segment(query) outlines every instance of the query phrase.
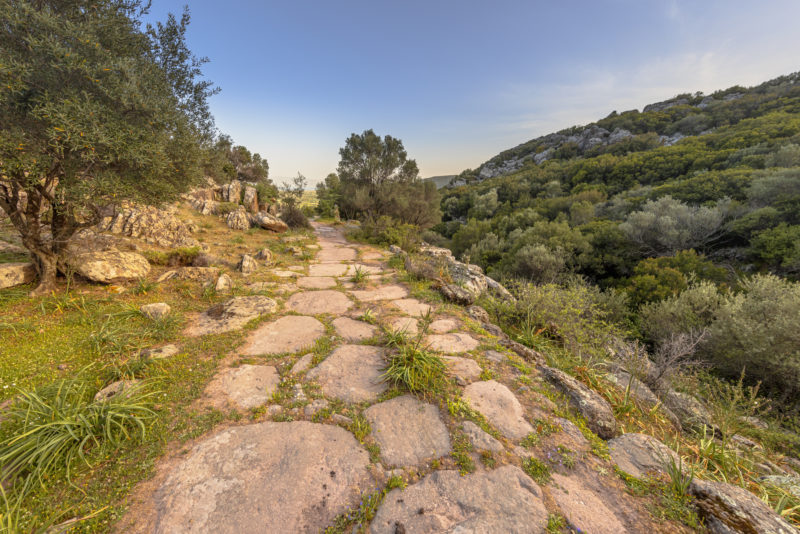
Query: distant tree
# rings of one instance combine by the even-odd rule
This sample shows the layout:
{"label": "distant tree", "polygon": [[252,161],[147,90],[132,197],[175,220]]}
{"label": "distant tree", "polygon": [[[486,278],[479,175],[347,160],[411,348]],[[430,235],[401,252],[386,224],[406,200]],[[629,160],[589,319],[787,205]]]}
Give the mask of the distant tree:
{"label": "distant tree", "polygon": [[434,183],[420,181],[416,162],[408,158],[402,141],[386,134],[383,139],[371,130],[364,131],[361,135],[353,134],[348,138],[344,147],[340,149],[340,160],[337,169],[341,185],[341,211],[349,218],[376,219],[381,216],[389,216],[399,221],[427,228],[438,223],[441,217],[439,206],[439,196]]}
{"label": "distant tree", "polygon": [[289,227],[296,228],[305,228],[310,227],[308,220],[299,205],[307,186],[307,178],[298,172],[297,176],[290,182],[284,182],[281,186],[281,193],[282,209],[281,218]]}
{"label": "distant tree", "polygon": [[318,183],[316,187],[317,201],[317,212],[324,217],[333,217],[334,213],[334,208],[338,206],[341,200],[341,182],[337,173],[329,173],[323,182]]}
{"label": "distant tree", "polygon": [[[235,179],[255,183],[262,183],[269,186],[275,186],[269,179],[269,166],[267,160],[258,153],[252,153],[245,146],[233,144],[231,137],[226,135],[220,135],[213,146],[207,149],[204,164],[204,171],[206,175],[211,177],[220,183]],[[273,196],[278,193],[275,189]]]}
{"label": "distant tree", "polygon": [[54,288],[58,260],[70,238],[79,228],[96,224],[103,208],[127,199],[157,204],[175,198],[200,176],[200,143],[210,142],[213,124],[206,100],[215,90],[208,81],[201,80],[200,66],[206,61],[191,54],[184,39],[190,16],[186,10],[179,20],[170,14],[165,23],[141,28],[141,17],[148,7],[140,0],[0,0],[0,201],[0,206],[20,233],[24,245],[33,253],[40,279],[34,294],[48,293]]}

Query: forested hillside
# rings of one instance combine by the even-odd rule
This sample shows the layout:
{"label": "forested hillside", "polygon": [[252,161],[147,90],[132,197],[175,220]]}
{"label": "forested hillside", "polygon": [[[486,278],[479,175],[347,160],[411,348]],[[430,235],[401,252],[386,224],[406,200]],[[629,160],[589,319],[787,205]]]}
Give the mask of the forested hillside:
{"label": "forested hillside", "polygon": [[682,95],[637,111],[615,112],[595,123],[540,137],[499,154],[478,169],[465,171],[442,194],[443,220],[427,238],[480,266],[493,278],[573,287],[577,284],[591,289],[612,308],[617,321],[655,347],[678,335],[688,335],[707,363],[732,378],[744,371],[752,384],[762,380],[762,390],[791,405],[797,405],[799,290],[795,282],[800,269],[800,76],[796,73],[749,88],[735,87],[709,95]]}

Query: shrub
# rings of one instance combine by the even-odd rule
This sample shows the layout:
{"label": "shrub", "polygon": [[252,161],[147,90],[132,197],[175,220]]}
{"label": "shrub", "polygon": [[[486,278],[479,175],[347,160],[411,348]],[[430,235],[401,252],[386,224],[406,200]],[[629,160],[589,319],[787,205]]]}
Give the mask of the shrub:
{"label": "shrub", "polygon": [[238,209],[239,204],[232,202],[219,202],[216,207],[216,213],[219,215],[224,216]]}
{"label": "shrub", "polygon": [[375,219],[368,219],[361,224],[359,229],[353,233],[353,237],[373,243],[386,246],[395,245],[407,251],[414,251],[418,249],[421,242],[420,229],[414,225],[401,223],[387,216],[382,216]]}
{"label": "shrub", "polygon": [[294,229],[299,228],[310,228],[311,226],[306,216],[301,209],[294,205],[285,205],[281,213],[281,218],[289,227]]}
{"label": "shrub", "polygon": [[536,283],[553,283],[564,270],[566,263],[564,256],[560,249],[553,250],[543,245],[526,245],[516,252],[514,259],[513,268],[514,273]]}

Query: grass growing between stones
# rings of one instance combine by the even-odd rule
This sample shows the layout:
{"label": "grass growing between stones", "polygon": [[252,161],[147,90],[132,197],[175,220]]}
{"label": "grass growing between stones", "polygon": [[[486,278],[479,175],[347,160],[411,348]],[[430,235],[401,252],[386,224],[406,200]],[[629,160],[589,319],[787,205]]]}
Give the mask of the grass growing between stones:
{"label": "grass growing between stones", "polygon": [[648,509],[655,518],[673,520],[697,530],[701,530],[702,524],[692,504],[692,498],[685,492],[677,492],[670,483],[655,478],[639,479],[615,467],[615,473],[624,482],[630,494],[638,496],[652,496],[656,499],[648,505]]}
{"label": "grass growing between stones", "polygon": [[388,480],[384,487],[362,495],[361,501],[357,507],[337,517],[332,526],[328,527],[324,530],[324,534],[366,534],[369,524],[375,516],[380,505],[388,492],[396,488],[405,489],[406,483],[402,477],[393,474]]}
{"label": "grass growing between stones", "polygon": [[452,450],[451,455],[459,469],[460,475],[465,475],[474,472],[476,467],[474,462],[470,454],[472,452],[473,448],[467,436],[460,432],[455,432],[452,437]]}
{"label": "grass growing between stones", "polygon": [[551,477],[550,471],[547,465],[543,462],[534,457],[529,457],[522,460],[522,467],[526,474],[527,474],[538,484],[543,485],[550,481]]}

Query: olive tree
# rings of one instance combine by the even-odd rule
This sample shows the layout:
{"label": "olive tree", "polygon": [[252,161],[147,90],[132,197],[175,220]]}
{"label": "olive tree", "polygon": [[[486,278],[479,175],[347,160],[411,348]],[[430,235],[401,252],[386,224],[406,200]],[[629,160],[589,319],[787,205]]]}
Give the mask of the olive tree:
{"label": "olive tree", "polygon": [[186,47],[185,34],[190,18],[186,10],[179,20],[170,15],[164,24],[142,26],[141,19],[148,7],[138,0],[0,0],[0,201],[0,206],[20,233],[24,246],[32,253],[41,279],[34,294],[48,293],[54,288],[58,261],[72,235],[82,227],[96,224],[103,209],[129,199],[157,204],[174,198],[200,176],[200,147],[211,142],[213,124],[206,100],[216,89],[201,77],[200,67],[206,60],[195,57]]}
{"label": "olive tree", "polygon": [[430,227],[440,221],[439,196],[434,183],[420,180],[416,162],[408,157],[402,141],[389,135],[382,138],[369,129],[360,134],[353,134],[348,138],[344,147],[339,150],[340,160],[337,170],[341,185],[342,210],[346,216],[373,219],[382,216],[388,216],[400,221],[423,227]]}

